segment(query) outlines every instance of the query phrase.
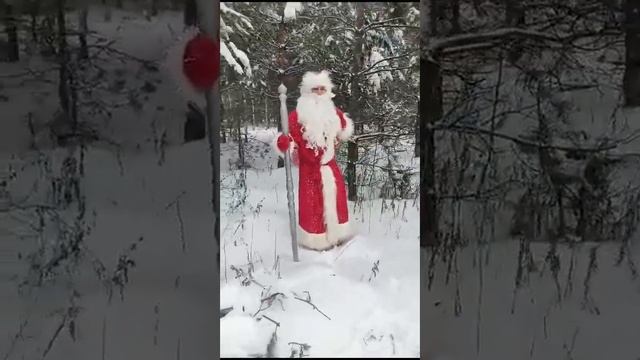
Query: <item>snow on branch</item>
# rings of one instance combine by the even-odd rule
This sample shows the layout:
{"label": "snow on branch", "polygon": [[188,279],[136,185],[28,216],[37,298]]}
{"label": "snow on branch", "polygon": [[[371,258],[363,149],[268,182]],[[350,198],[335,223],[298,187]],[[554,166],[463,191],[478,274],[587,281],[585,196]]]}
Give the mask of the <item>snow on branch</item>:
{"label": "snow on branch", "polygon": [[298,296],[298,295],[294,293],[294,299],[304,302],[308,304],[313,307],[313,309],[317,311],[325,317],[330,320],[332,319],[323,312],[314,304],[311,302],[311,298],[309,293],[308,291],[304,291],[307,295],[307,299],[303,299],[299,297]]}
{"label": "snow on branch", "polygon": [[422,27],[413,25],[395,24],[386,24],[388,25],[384,25],[376,26],[368,28],[368,30],[373,30],[381,28],[404,28],[415,29],[419,29]]}
{"label": "snow on branch", "polygon": [[221,46],[220,51],[222,56],[230,66],[232,66],[236,72],[242,75],[244,74],[244,71],[242,67],[235,59],[229,50],[224,41],[220,41]]}
{"label": "snow on branch", "polygon": [[243,66],[247,76],[250,77],[252,76],[252,72],[249,58],[245,52],[241,50],[239,50],[233,42],[229,42],[229,48],[230,46],[237,59],[239,59]]}
{"label": "snow on branch", "polygon": [[384,25],[390,23],[390,22],[399,21],[403,20],[403,18],[399,17],[396,18],[388,19],[386,20],[374,22],[370,23],[362,28],[361,30],[362,32],[366,32],[366,31],[376,27],[383,27],[378,25]]}
{"label": "snow on branch", "polygon": [[240,18],[245,20],[250,21],[249,17],[238,12],[226,6],[227,5],[223,2],[220,2],[220,9],[222,13],[227,14],[234,15]]}
{"label": "snow on branch", "polygon": [[441,51],[451,47],[465,46],[480,43],[497,41],[502,40],[507,37],[522,37],[554,42],[560,42],[563,40],[554,36],[533,30],[517,28],[504,28],[483,33],[477,33],[461,34],[443,38],[438,38],[430,42],[428,46],[428,51],[435,52]]}
{"label": "snow on branch", "polygon": [[506,38],[517,37],[547,42],[559,45],[564,45],[580,39],[598,36],[613,36],[620,35],[620,31],[617,29],[604,28],[597,31],[587,31],[575,33],[564,36],[558,36],[531,29],[511,28],[504,28],[484,33],[469,33],[434,39],[427,46],[427,53],[447,52],[489,47],[500,41],[504,41]]}
{"label": "snow on branch", "polygon": [[295,20],[296,18],[297,13],[301,12],[302,8],[302,3],[300,2],[287,2],[285,6],[284,13],[284,21]]}
{"label": "snow on branch", "polygon": [[414,52],[412,51],[407,53],[399,55],[381,59],[375,62],[365,69],[362,70],[353,76],[360,76],[368,72],[373,69],[379,64],[390,60],[402,58],[412,55]]}

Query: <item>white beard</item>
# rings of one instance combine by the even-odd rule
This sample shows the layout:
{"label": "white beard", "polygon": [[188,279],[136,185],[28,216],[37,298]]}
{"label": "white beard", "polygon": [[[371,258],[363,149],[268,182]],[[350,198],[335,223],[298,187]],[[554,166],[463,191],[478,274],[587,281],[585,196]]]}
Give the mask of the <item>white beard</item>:
{"label": "white beard", "polygon": [[340,120],[338,116],[330,94],[327,93],[321,96],[313,94],[303,95],[298,99],[297,108],[298,120],[304,129],[302,135],[305,140],[309,143],[308,148],[328,150],[332,155],[335,139],[341,127]]}

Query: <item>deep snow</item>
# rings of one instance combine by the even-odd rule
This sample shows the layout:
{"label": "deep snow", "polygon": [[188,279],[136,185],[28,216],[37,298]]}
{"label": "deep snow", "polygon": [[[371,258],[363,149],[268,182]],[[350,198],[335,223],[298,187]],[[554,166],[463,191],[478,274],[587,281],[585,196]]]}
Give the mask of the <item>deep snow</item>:
{"label": "deep snow", "polygon": [[[38,217],[35,209],[21,210],[7,209],[12,201],[26,207],[37,205],[52,206],[51,179],[35,159],[49,160],[52,175],[59,176],[61,163],[68,151],[64,149],[51,150],[51,143],[40,143],[42,154],[29,150],[30,138],[26,121],[27,114],[31,111],[37,128],[51,119],[58,102],[54,70],[44,77],[53,81],[26,81],[11,74],[52,66],[38,58],[25,56],[19,64],[0,63],[1,94],[9,99],[0,103],[0,181],[8,177],[10,164],[16,172],[16,178],[8,181],[7,193],[0,193],[0,358],[7,360],[43,358],[56,360],[153,358],[158,359],[206,359],[217,353],[218,303],[217,275],[210,196],[211,190],[208,148],[204,142],[177,147],[181,142],[185,103],[168,73],[142,71],[139,61],[106,60],[100,63],[107,72],[104,86],[123,78],[129,89],[136,89],[147,81],[158,85],[137,113],[129,105],[114,110],[109,122],[95,115],[83,118],[100,125],[101,132],[120,144],[120,152],[105,143],[91,144],[84,155],[84,175],[80,180],[80,192],[86,206],[85,225],[91,229],[85,235],[79,262],[62,261],[52,280],[41,286],[28,286],[18,293],[18,282],[31,278],[28,256],[45,249],[44,255],[50,257],[62,250],[53,235],[58,229],[54,220],[47,220],[47,236],[38,236]],[[145,60],[161,60],[172,41],[172,29],[178,32],[182,30],[182,13],[165,11],[148,22],[140,12],[112,10],[112,22],[103,22],[103,10],[100,6],[89,9],[89,28],[100,36],[115,41],[114,48]],[[129,272],[122,299],[116,286],[110,304],[107,290],[94,270],[93,259],[103,263],[108,276],[114,276],[119,257],[126,254],[137,264]],[[161,166],[161,154],[153,143],[167,130],[165,161]],[[76,203],[67,210],[56,211],[70,224],[78,214]],[[123,98],[98,91],[92,99],[121,102]],[[69,319],[60,327],[69,307],[79,310],[75,322]],[[77,18],[74,13],[68,18],[71,24]],[[79,148],[73,155],[79,160]],[[78,297],[70,303],[75,291]]]}
{"label": "deep snow", "polygon": [[[419,357],[419,216],[417,200],[390,201],[368,200],[356,208],[351,204],[351,219],[358,230],[358,236],[342,247],[324,252],[310,251],[300,248],[300,263],[293,263],[289,231],[284,169],[275,169],[276,158],[269,144],[275,134],[275,129],[253,129],[248,132],[256,149],[252,153],[265,155],[248,160],[253,168],[246,170],[246,206],[232,210],[230,205],[243,194],[229,190],[241,175],[243,170],[222,169],[222,209],[231,209],[221,217],[221,233],[224,244],[221,253],[221,308],[233,306],[234,310],[221,320],[221,356],[242,356],[264,354],[276,325],[266,318],[256,321],[251,318],[260,308],[262,300],[273,294],[281,293],[269,308],[259,312],[255,318],[265,315],[278,323],[276,346],[272,349],[274,356],[287,357],[299,346],[288,343],[304,343],[311,346],[305,353],[312,357],[373,357],[380,356]],[[222,165],[229,164],[225,159],[236,158],[235,143],[222,145]],[[243,269],[244,275],[251,269],[255,282],[248,281],[246,286],[241,285],[248,277],[238,275],[230,266]],[[306,291],[319,311],[299,299],[308,299]],[[294,167],[294,186],[297,190],[297,172]],[[371,271],[377,261],[377,270]],[[237,335],[247,333],[256,336]]]}

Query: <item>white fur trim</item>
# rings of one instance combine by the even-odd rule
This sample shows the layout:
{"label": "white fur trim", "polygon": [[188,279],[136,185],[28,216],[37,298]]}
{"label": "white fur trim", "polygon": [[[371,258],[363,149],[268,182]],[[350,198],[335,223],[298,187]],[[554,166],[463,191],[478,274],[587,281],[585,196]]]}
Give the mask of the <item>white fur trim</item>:
{"label": "white fur trim", "polygon": [[[341,121],[339,117],[334,104],[326,94],[322,96],[312,94],[310,95],[302,95],[298,100],[296,108],[299,123],[304,129],[301,137],[309,143],[308,147],[313,149],[314,147],[324,148],[335,144],[335,139],[337,135],[341,130]],[[332,155],[334,149],[329,149],[329,157],[324,159],[321,164],[325,164],[334,157]]]}
{"label": "white fur trim", "polygon": [[[280,151],[280,150],[277,145],[278,138],[282,135],[282,133],[278,133],[274,138],[271,143],[272,147],[277,154],[281,157],[284,157],[284,152]],[[290,140],[289,149],[290,155],[293,151],[294,149],[294,141]]]}
{"label": "white fur trim", "polygon": [[[324,165],[320,167],[324,209],[324,218],[326,226],[328,242],[334,244],[338,243],[337,232],[337,227],[339,223],[337,211],[337,189],[335,177],[331,167]],[[334,148],[331,145],[330,148]]]}
{"label": "white fur trim", "polygon": [[316,234],[309,233],[298,226],[298,242],[301,247],[313,250],[321,251],[330,249],[336,245],[346,241],[353,235],[350,227],[350,223],[348,221],[342,224],[338,224],[335,229],[337,238],[338,239],[336,243],[332,243],[328,241],[326,233]]}
{"label": "white fur trim", "polygon": [[327,147],[325,151],[323,153],[321,160],[321,165],[325,165],[329,163],[335,156],[335,145],[334,147],[335,136],[331,137],[328,137],[327,142]]}
{"label": "white fur trim", "polygon": [[305,73],[302,79],[300,87],[300,94],[312,94],[311,89],[316,86],[323,86],[326,88],[327,92],[332,99],[335,96],[332,92],[334,85],[331,80],[328,71],[324,70],[320,72],[309,72]]}
{"label": "white fur trim", "polygon": [[346,125],[342,130],[338,132],[338,137],[341,141],[345,141],[349,139],[353,134],[354,130],[353,120],[349,117],[347,113],[343,113],[343,117],[345,121]]}
{"label": "white fur trim", "polygon": [[273,139],[271,143],[273,149],[276,154],[281,157],[284,157],[284,152],[280,151],[279,146],[278,148],[277,143],[278,139],[282,133],[278,133]]}
{"label": "white fur trim", "polygon": [[162,65],[164,69],[170,76],[176,84],[177,89],[187,101],[191,101],[201,106],[204,106],[205,97],[193,87],[184,74],[183,69],[183,57],[187,43],[199,33],[199,29],[196,27],[191,27],[186,29],[178,38],[174,44],[167,50],[165,59]]}

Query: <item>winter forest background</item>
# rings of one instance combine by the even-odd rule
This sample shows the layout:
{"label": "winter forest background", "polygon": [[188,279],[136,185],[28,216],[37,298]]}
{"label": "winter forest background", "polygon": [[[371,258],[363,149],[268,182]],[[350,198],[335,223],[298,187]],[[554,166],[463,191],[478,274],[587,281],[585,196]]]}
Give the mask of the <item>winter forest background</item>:
{"label": "winter forest background", "polygon": [[[203,132],[203,99],[179,90],[163,66],[167,50],[198,17],[193,1],[138,1],[5,0],[0,2],[0,251],[0,355],[4,359],[147,358],[199,358],[217,351],[210,335],[224,329],[220,343],[227,354],[414,356],[422,336],[421,355],[452,359],[632,359],[640,356],[639,323],[633,319],[640,311],[637,227],[638,202],[639,6],[636,0],[525,1],[425,0],[418,3],[221,3],[222,74],[221,85],[221,277],[214,276],[209,151]],[[359,236],[346,248],[322,254],[301,253],[301,264],[291,261],[283,170],[268,145],[279,123],[276,87],[281,81],[288,87],[288,109],[293,109],[302,72],[324,68],[333,71],[338,103],[359,123],[356,142],[342,145],[339,160],[352,188],[352,216],[360,224]],[[418,164],[422,170],[421,269],[417,260]],[[218,299],[225,314],[218,328]],[[418,275],[423,289],[419,311]],[[220,280],[220,299],[212,285]],[[419,87],[427,94],[419,103]],[[421,125],[421,148],[416,126]]]}
{"label": "winter forest background", "polygon": [[638,228],[640,83],[639,67],[640,2],[634,0],[534,1],[506,1],[423,0],[421,6],[423,88],[425,92],[421,110],[425,145],[422,155],[424,190],[421,242],[427,247],[422,256],[422,314],[422,354],[455,359],[619,359],[640,357],[638,341],[640,301]]}
{"label": "winter forest background", "polygon": [[[222,131],[221,146],[221,308],[225,314],[221,321],[221,356],[254,356],[262,354],[278,357],[336,357],[419,356],[419,154],[417,140],[419,85],[419,3],[357,3],[221,3],[221,29],[223,73],[221,81]],[[356,131],[353,141],[341,144],[337,159],[347,182],[350,204],[350,218],[359,233],[348,245],[321,253],[300,249],[300,263],[293,263],[283,163],[275,154],[271,144],[280,128],[280,103],[277,90],[281,83],[287,87],[287,110],[294,111],[299,94],[299,84],[304,72],[329,70],[336,88],[334,102],[354,119]],[[295,195],[297,203],[297,170],[293,168]]]}
{"label": "winter forest background", "polygon": [[211,171],[208,145],[203,141],[185,144],[184,130],[190,108],[164,65],[167,51],[196,18],[191,1],[134,1],[0,0],[0,225],[0,359],[143,359],[207,358],[218,350],[212,338],[218,332],[218,298],[211,202]]}

